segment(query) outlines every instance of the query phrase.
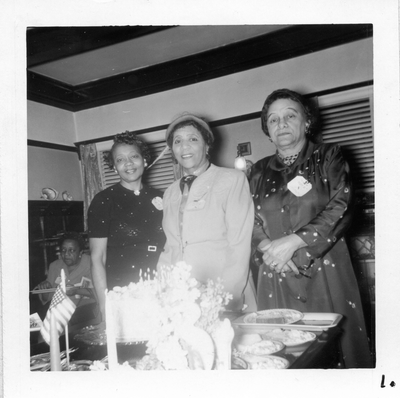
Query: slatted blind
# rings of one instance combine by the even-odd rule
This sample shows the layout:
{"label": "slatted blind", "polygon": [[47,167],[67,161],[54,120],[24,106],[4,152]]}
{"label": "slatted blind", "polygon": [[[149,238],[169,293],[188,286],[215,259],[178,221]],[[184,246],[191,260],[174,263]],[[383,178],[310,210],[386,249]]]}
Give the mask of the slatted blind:
{"label": "slatted blind", "polygon": [[319,97],[323,142],[328,143],[338,143],[342,148],[344,155],[350,166],[356,191],[366,192],[370,192],[374,191],[374,152],[372,98],[372,89],[358,91],[345,100],[327,101],[331,104],[323,106],[324,100]]}
{"label": "slatted blind", "polygon": [[[167,153],[154,165],[148,170],[146,170],[143,176],[143,182],[144,184],[163,191],[174,181],[174,174],[171,153]],[[99,158],[103,189],[104,189],[120,181],[119,175],[109,168],[104,156],[109,149],[99,150]],[[151,158],[151,163],[162,151],[166,145],[165,141],[159,141],[155,142],[147,142],[150,150]],[[110,143],[109,148],[111,147],[112,143]]]}

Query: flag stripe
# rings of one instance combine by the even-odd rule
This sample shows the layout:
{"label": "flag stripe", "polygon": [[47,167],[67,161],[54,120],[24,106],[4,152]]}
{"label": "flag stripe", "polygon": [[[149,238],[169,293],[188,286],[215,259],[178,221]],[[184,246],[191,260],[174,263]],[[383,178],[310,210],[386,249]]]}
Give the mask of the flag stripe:
{"label": "flag stripe", "polygon": [[59,337],[64,330],[76,308],[76,305],[72,302],[70,298],[66,296],[59,285],[53,297],[48,311],[47,312],[41,331],[43,338],[50,345],[50,319],[52,313],[55,318],[58,335]]}

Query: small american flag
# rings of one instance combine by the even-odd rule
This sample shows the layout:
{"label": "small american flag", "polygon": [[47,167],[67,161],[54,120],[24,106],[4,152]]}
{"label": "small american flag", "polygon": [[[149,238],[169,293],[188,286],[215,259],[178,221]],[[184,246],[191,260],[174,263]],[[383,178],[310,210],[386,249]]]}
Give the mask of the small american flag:
{"label": "small american flag", "polygon": [[50,325],[51,313],[56,318],[56,322],[58,334],[60,336],[75,310],[76,306],[69,297],[67,297],[61,288],[61,285],[59,285],[53,297],[48,310],[42,327],[40,331],[43,338],[50,345]]}

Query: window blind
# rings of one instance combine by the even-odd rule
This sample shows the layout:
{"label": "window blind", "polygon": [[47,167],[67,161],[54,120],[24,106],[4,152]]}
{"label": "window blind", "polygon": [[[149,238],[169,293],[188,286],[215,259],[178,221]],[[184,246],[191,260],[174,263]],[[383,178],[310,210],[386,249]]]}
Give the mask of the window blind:
{"label": "window blind", "polygon": [[336,143],[341,146],[344,155],[349,164],[356,191],[367,192],[373,192],[375,187],[374,184],[375,180],[374,171],[374,148],[372,110],[372,89],[356,90],[353,95],[345,94],[347,98],[341,98],[337,95],[330,99],[318,98],[320,110],[321,123],[323,143]]}

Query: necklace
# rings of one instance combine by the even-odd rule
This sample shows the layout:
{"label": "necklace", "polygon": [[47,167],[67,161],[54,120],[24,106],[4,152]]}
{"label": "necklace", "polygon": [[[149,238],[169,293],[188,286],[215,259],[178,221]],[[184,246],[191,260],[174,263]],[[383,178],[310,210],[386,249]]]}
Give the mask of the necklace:
{"label": "necklace", "polygon": [[297,153],[297,154],[286,156],[282,156],[278,151],[278,156],[283,162],[285,164],[288,166],[292,165],[296,160],[300,152]]}
{"label": "necklace", "polygon": [[140,192],[143,187],[142,184],[139,189],[132,189],[126,186],[124,186],[120,181],[120,186],[125,189],[134,193],[135,196],[139,196],[140,194]]}

